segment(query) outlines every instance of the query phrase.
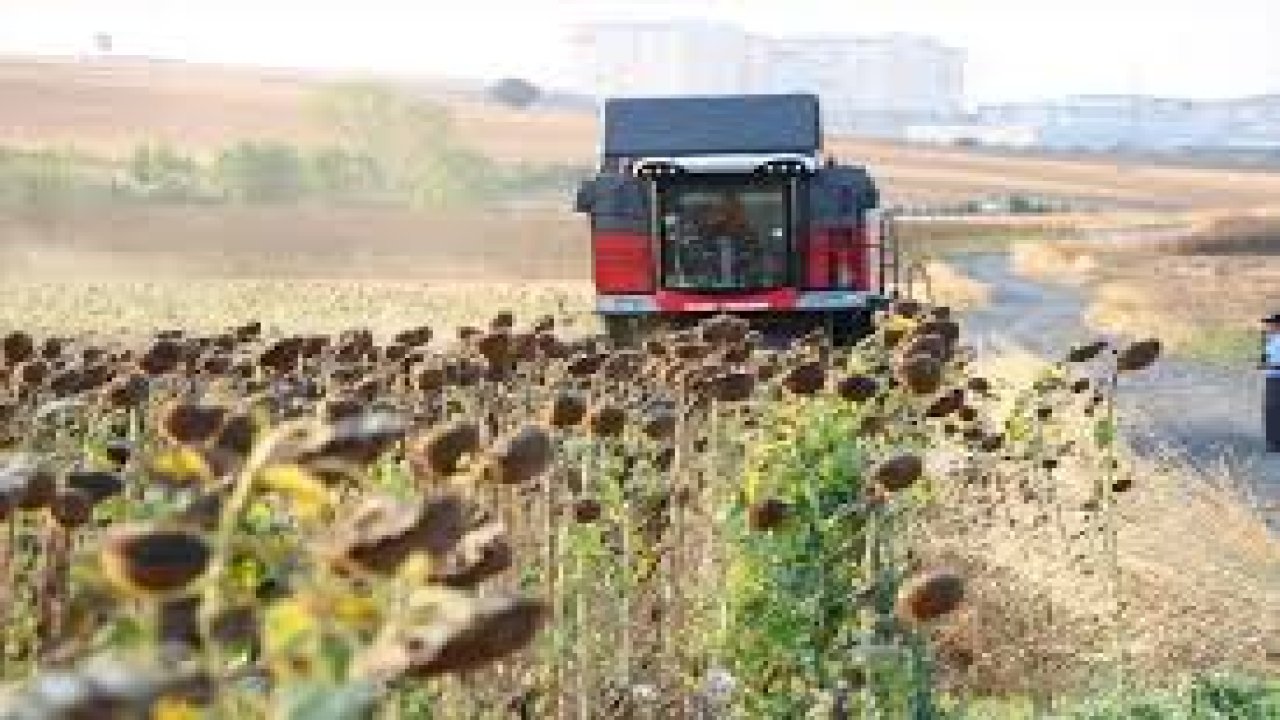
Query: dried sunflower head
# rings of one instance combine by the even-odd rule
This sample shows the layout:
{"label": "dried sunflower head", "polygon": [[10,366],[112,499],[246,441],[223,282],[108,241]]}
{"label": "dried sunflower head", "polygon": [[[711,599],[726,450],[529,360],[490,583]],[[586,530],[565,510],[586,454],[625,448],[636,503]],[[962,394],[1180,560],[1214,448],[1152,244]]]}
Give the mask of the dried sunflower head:
{"label": "dried sunflower head", "polygon": [[526,425],[494,443],[487,451],[485,475],[491,480],[508,485],[519,485],[527,483],[542,475],[551,465],[554,459],[555,449],[551,434],[545,427],[538,425]]}
{"label": "dried sunflower head", "polygon": [[644,418],[642,430],[646,436],[653,440],[668,440],[674,437],[678,424],[678,415],[670,410],[658,408],[650,411]]}
{"label": "dried sunflower head", "polygon": [[1161,356],[1162,344],[1158,339],[1152,338],[1135,342],[1123,349],[1117,356],[1117,369],[1121,372],[1136,372],[1150,367]]}
{"label": "dried sunflower head", "polygon": [[1084,363],[1092,360],[1108,347],[1107,341],[1096,341],[1089,343],[1075,346],[1069,350],[1066,358],[1068,362],[1075,363]]}
{"label": "dried sunflower head", "polygon": [[334,563],[340,568],[360,574],[387,576],[396,573],[408,558],[418,552],[433,558],[442,558],[452,552],[467,530],[467,507],[460,497],[452,495],[439,495],[411,503],[388,497],[375,496],[368,498],[341,522],[337,530],[332,555]]}
{"label": "dried sunflower head", "polygon": [[935,356],[921,354],[908,357],[901,361],[895,368],[895,376],[899,383],[915,395],[930,395],[938,391],[942,383],[944,367],[942,362]]}
{"label": "dried sunflower head", "polygon": [[618,406],[606,403],[598,406],[591,410],[588,417],[588,426],[591,434],[597,437],[617,437],[622,435],[626,427],[627,417],[625,410]]}
{"label": "dried sunflower head", "polygon": [[371,412],[340,420],[326,427],[305,454],[307,460],[325,459],[341,461],[363,466],[372,463],[393,445],[405,439],[408,426],[406,419],[399,414],[382,412]]}
{"label": "dried sunflower head", "polygon": [[559,429],[567,429],[579,425],[585,417],[588,407],[587,401],[579,394],[571,392],[562,392],[553,399],[547,413],[548,423],[553,427]]}
{"label": "dried sunflower head", "polygon": [[167,405],[161,412],[160,427],[166,439],[179,444],[200,445],[208,442],[220,432],[228,414],[227,408],[218,405],[178,402]]}
{"label": "dried sunflower head", "polygon": [[109,578],[126,591],[146,597],[161,598],[183,591],[205,573],[212,555],[211,547],[200,534],[187,529],[146,526],[127,526],[113,529],[104,541],[100,555],[103,568]]}
{"label": "dried sunflower head", "polygon": [[956,610],[964,599],[965,594],[964,581],[958,574],[945,570],[935,570],[917,574],[902,585],[897,595],[896,610],[898,617],[904,621],[913,624],[922,624],[936,620]]}
{"label": "dried sunflower head", "polygon": [[514,563],[514,551],[505,527],[501,523],[489,522],[468,531],[444,559],[433,565],[430,580],[434,582],[457,589],[474,588],[486,580],[510,569]]}
{"label": "dried sunflower head", "polygon": [[791,517],[793,511],[789,504],[777,498],[768,498],[751,505],[748,509],[748,526],[754,531],[767,531],[779,528]]}
{"label": "dried sunflower head", "polygon": [[470,421],[456,421],[435,429],[426,436],[414,443],[409,456],[410,461],[419,475],[425,478],[451,475],[460,471],[463,460],[468,456],[476,454],[480,450],[481,436],[479,425]]}
{"label": "dried sunflower head", "polygon": [[783,385],[794,394],[803,396],[812,395],[822,390],[826,383],[826,367],[819,361],[806,361],[789,370],[783,378]]}
{"label": "dried sunflower head", "polygon": [[590,524],[595,522],[600,519],[603,513],[603,507],[599,500],[591,497],[582,497],[575,500],[572,507],[574,520],[579,523],[586,524]]}
{"label": "dried sunflower head", "polygon": [[837,392],[840,397],[848,401],[861,403],[875,398],[881,389],[879,383],[875,378],[865,375],[851,375],[840,380],[837,384]]}
{"label": "dried sunflower head", "polygon": [[434,624],[385,637],[357,662],[359,674],[376,679],[389,680],[405,677],[424,679],[443,675],[473,671],[518,651],[530,643],[547,618],[550,609],[542,601],[516,597],[490,597],[471,600],[457,616],[444,617]]}
{"label": "dried sunflower head", "polygon": [[871,483],[888,491],[896,492],[908,488],[916,482],[923,476],[924,464],[922,457],[913,453],[901,453],[883,460],[872,469],[869,476]]}
{"label": "dried sunflower head", "polygon": [[151,344],[139,359],[138,366],[148,375],[153,377],[173,373],[186,358],[185,346],[176,340],[166,339],[158,339]]}
{"label": "dried sunflower head", "polygon": [[36,352],[35,340],[27,332],[15,331],[7,334],[0,342],[0,359],[3,359],[5,365],[12,367],[35,358]]}
{"label": "dried sunflower head", "polygon": [[94,504],[102,502],[109,498],[123,493],[125,485],[124,481],[119,473],[98,471],[80,470],[67,473],[64,482],[67,488],[83,493]]}
{"label": "dried sunflower head", "polygon": [[710,396],[720,402],[742,402],[750,399],[754,393],[756,378],[755,374],[743,371],[728,371],[713,375],[706,384],[706,389]]}
{"label": "dried sunflower head", "polygon": [[395,335],[393,339],[396,343],[413,348],[421,347],[429,344],[433,337],[433,330],[428,326],[422,326],[403,331]]}
{"label": "dried sunflower head", "polygon": [[57,493],[49,506],[50,513],[59,526],[65,529],[70,530],[87,525],[91,520],[94,506],[94,502],[87,493],[74,489],[67,488]]}

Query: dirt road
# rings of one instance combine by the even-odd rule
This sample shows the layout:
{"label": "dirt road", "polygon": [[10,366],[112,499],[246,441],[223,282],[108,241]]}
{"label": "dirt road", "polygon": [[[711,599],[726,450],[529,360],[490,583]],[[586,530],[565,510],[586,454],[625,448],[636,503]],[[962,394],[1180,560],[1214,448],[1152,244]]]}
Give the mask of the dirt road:
{"label": "dirt road", "polygon": [[[1280,502],[1280,455],[1266,454],[1261,435],[1261,375],[1253,367],[1223,368],[1179,360],[1167,359],[1141,374],[1125,378],[1123,390],[1131,436],[1141,449],[1167,448],[1184,456],[1191,464],[1204,468],[1223,463],[1237,469],[1240,476],[1252,478],[1268,503]],[[1030,280],[1015,273],[1006,254],[982,254],[957,260],[955,264],[975,279],[991,286],[991,304],[970,313],[966,318],[967,332],[980,347],[993,348],[1009,342],[1047,358],[1059,357],[1072,343],[1097,338],[1081,322],[1086,299],[1078,289]]]}

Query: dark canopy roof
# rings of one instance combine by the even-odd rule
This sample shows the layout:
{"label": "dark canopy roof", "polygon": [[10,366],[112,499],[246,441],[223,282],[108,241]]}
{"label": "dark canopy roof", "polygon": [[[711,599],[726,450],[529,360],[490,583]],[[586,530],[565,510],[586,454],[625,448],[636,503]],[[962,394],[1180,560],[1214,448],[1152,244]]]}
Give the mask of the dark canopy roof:
{"label": "dark canopy roof", "polygon": [[679,156],[734,153],[751,154],[781,153],[812,154],[822,147],[818,97],[811,95],[750,95],[736,96],[642,98],[623,98],[607,100],[604,112],[604,154],[606,158],[652,156]]}

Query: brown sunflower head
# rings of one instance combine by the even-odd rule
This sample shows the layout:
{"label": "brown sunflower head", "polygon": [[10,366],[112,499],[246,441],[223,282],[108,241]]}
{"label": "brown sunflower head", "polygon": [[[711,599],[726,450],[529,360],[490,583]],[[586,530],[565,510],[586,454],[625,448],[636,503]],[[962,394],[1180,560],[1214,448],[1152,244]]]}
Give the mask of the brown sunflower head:
{"label": "brown sunflower head", "polygon": [[704,342],[696,341],[677,342],[672,348],[672,352],[675,357],[681,360],[690,362],[703,360],[710,356],[713,350],[712,346]]}
{"label": "brown sunflower head", "polygon": [[511,335],[505,331],[494,331],[479,337],[475,342],[477,352],[492,366],[504,366],[511,361],[512,353]]}
{"label": "brown sunflower head", "polygon": [[125,488],[124,480],[119,473],[111,472],[84,470],[68,472],[64,480],[66,488],[83,494],[94,504],[100,503],[110,498],[122,494]]}
{"label": "brown sunflower head", "polygon": [[163,409],[160,420],[161,429],[165,437],[172,442],[190,445],[199,445],[208,442],[220,432],[228,414],[228,410],[223,406],[193,403],[176,402],[170,404]]}
{"label": "brown sunflower head", "polygon": [[495,332],[510,332],[515,326],[515,314],[511,311],[504,310],[497,313],[490,321],[490,329]]}
{"label": "brown sunflower head", "polygon": [[383,679],[406,677],[421,679],[474,671],[520,650],[531,642],[548,617],[549,607],[542,601],[524,598],[495,596],[473,600],[464,614],[439,621],[432,625],[403,632],[372,649],[361,666],[366,674]]}
{"label": "brown sunflower head", "polygon": [[575,427],[581,423],[586,414],[588,405],[586,399],[578,393],[567,391],[558,394],[553,398],[545,413],[546,419],[549,425],[554,428],[563,430]]}
{"label": "brown sunflower head", "polygon": [[601,368],[607,356],[599,353],[592,352],[590,353],[580,353],[571,358],[566,368],[566,370],[571,377],[578,378],[586,378],[595,375]]}
{"label": "brown sunflower head", "polygon": [[134,445],[128,440],[116,438],[107,441],[103,447],[103,453],[114,469],[118,470],[123,469],[133,455]]}
{"label": "brown sunflower head", "polygon": [[901,453],[892,456],[882,461],[873,468],[870,474],[871,483],[888,491],[895,492],[908,488],[922,477],[924,470],[924,461],[919,455],[912,453]]}
{"label": "brown sunflower head", "polygon": [[105,539],[101,551],[101,562],[109,577],[125,590],[147,597],[159,598],[169,596],[185,589],[205,573],[212,555],[211,547],[200,534],[185,529],[144,526],[115,528]]}
{"label": "brown sunflower head", "polygon": [[13,377],[19,387],[30,391],[34,391],[42,386],[49,377],[51,373],[50,367],[46,361],[39,359],[32,359],[17,365],[13,371]]}
{"label": "brown sunflower head", "polygon": [[938,396],[926,410],[926,416],[932,418],[943,418],[959,411],[964,405],[964,392],[957,388],[955,388]]}
{"label": "brown sunflower head", "polygon": [[603,507],[599,500],[592,497],[580,497],[575,500],[572,506],[573,516],[575,521],[582,524],[590,524],[599,520],[603,513]]}
{"label": "brown sunflower head", "polygon": [[648,412],[644,418],[642,430],[647,437],[654,441],[668,440],[674,437],[678,426],[678,414],[665,408],[657,408]]}
{"label": "brown sunflower head", "polygon": [[412,554],[423,553],[437,561],[452,552],[465,534],[468,526],[467,509],[461,498],[453,495],[439,495],[412,502],[378,496],[367,498],[348,516],[341,521],[337,531],[333,559],[339,568],[358,573],[385,576],[394,574]]}
{"label": "brown sunflower head", "polygon": [[53,501],[58,489],[57,477],[46,463],[33,456],[21,455],[8,460],[6,465],[0,467],[0,488],[12,503],[23,510],[36,510],[48,507]]}
{"label": "brown sunflower head", "polygon": [[286,374],[296,369],[304,348],[305,342],[302,338],[283,338],[276,341],[262,352],[257,359],[258,366],[275,374]]}
{"label": "brown sunflower head", "polygon": [[968,389],[980,395],[988,395],[991,391],[991,384],[989,380],[984,377],[979,376],[975,376],[968,379],[966,384]]}
{"label": "brown sunflower head", "polygon": [[514,549],[505,527],[498,522],[488,522],[470,530],[460,539],[455,547],[444,559],[433,566],[430,581],[454,588],[474,588],[481,583],[510,569],[514,564]]}
{"label": "brown sunflower head", "polygon": [[59,526],[65,529],[70,530],[82,527],[91,521],[94,506],[94,502],[86,493],[73,489],[68,488],[57,493],[49,507],[50,513]]}
{"label": "brown sunflower head", "polygon": [[875,378],[865,375],[850,375],[840,380],[837,384],[837,394],[846,401],[861,403],[868,401],[876,397],[881,389],[879,383]]}
{"label": "brown sunflower head", "polygon": [[1069,350],[1066,358],[1068,362],[1075,363],[1083,363],[1091,361],[1100,355],[1108,346],[1107,341],[1096,341],[1090,343],[1074,346]]}
{"label": "brown sunflower head", "polygon": [[252,450],[257,434],[257,423],[251,415],[244,413],[237,413],[228,416],[212,444],[213,449],[222,452],[226,452],[240,458],[246,458]]}
{"label": "brown sunflower head", "polygon": [[588,426],[591,434],[597,437],[608,438],[621,436],[625,429],[627,420],[626,412],[621,407],[606,403],[597,406],[590,411],[588,418]]}
{"label": "brown sunflower head", "polygon": [[321,459],[336,460],[362,466],[371,464],[396,443],[405,439],[408,426],[406,419],[397,413],[379,412],[367,412],[362,414],[340,420],[327,426],[306,454],[307,459]]}
{"label": "brown sunflower head", "polygon": [[617,382],[632,380],[640,371],[644,364],[645,357],[642,353],[632,350],[618,350],[606,357],[601,369],[602,374],[606,379]]}
{"label": "brown sunflower head", "polygon": [[470,421],[454,421],[433,430],[425,437],[414,443],[409,456],[411,463],[420,476],[426,478],[453,475],[461,470],[463,461],[466,457],[474,455],[480,450],[481,436],[479,425]]}
{"label": "brown sunflower head", "polygon": [[930,395],[936,393],[940,388],[943,378],[944,367],[942,361],[932,355],[921,354],[908,357],[898,363],[895,369],[895,377],[900,384],[915,395]]}
{"label": "brown sunflower head", "polygon": [[792,508],[788,503],[776,498],[767,498],[751,505],[748,509],[748,526],[754,531],[769,531],[781,527],[792,515]]}
{"label": "brown sunflower head", "polygon": [[1150,367],[1161,356],[1162,344],[1158,339],[1151,338],[1135,342],[1120,351],[1117,357],[1117,369],[1121,372],[1136,372]]}
{"label": "brown sunflower head", "polygon": [[707,343],[724,346],[742,342],[750,329],[749,324],[743,319],[729,315],[719,315],[704,322],[701,327],[701,336],[703,341]]}
{"label": "brown sunflower head", "polygon": [[0,357],[6,365],[11,367],[32,359],[36,356],[36,347],[35,342],[31,335],[20,331],[7,333],[0,342]]}
{"label": "brown sunflower head", "polygon": [[783,378],[783,385],[791,392],[796,395],[805,396],[813,395],[822,390],[826,383],[826,368],[820,361],[805,361],[790,369]]}
{"label": "brown sunflower head", "polygon": [[416,348],[428,345],[431,341],[433,337],[433,330],[428,326],[420,326],[396,334],[393,339],[397,343],[412,348]]}
{"label": "brown sunflower head", "polygon": [[138,360],[138,366],[148,375],[154,377],[168,374],[174,372],[185,359],[187,354],[184,344],[177,340],[171,339],[157,339],[151,343]]}
{"label": "brown sunflower head", "polygon": [[550,431],[541,425],[527,425],[496,441],[486,452],[486,477],[501,484],[520,485],[533,481],[549,469],[555,457],[555,448]]}
{"label": "brown sunflower head", "polygon": [[750,400],[755,390],[756,377],[754,373],[736,370],[714,374],[707,382],[706,388],[710,396],[717,401],[729,403]]}
{"label": "brown sunflower head", "polygon": [[895,608],[899,619],[911,624],[924,624],[938,619],[956,610],[963,601],[965,594],[964,580],[958,574],[945,570],[933,570],[916,575],[905,582],[899,589]]}

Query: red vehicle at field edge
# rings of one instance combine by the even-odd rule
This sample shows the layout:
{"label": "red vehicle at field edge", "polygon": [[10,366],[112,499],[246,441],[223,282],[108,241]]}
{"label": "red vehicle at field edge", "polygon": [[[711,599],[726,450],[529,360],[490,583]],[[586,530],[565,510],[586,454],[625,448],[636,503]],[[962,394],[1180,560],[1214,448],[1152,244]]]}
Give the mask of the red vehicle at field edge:
{"label": "red vehicle at field edge", "polygon": [[750,96],[635,98],[607,100],[604,109],[604,138],[599,169],[579,190],[575,209],[590,216],[596,307],[615,339],[628,341],[649,325],[688,325],[709,315],[727,313],[744,316],[764,331],[780,330],[788,336],[823,326],[840,343],[854,342],[869,331],[872,312],[896,295],[899,255],[888,224],[878,210],[879,192],[866,169],[822,157],[819,99],[809,95],[754,95]]}

